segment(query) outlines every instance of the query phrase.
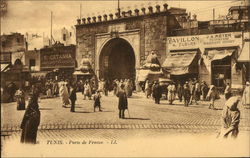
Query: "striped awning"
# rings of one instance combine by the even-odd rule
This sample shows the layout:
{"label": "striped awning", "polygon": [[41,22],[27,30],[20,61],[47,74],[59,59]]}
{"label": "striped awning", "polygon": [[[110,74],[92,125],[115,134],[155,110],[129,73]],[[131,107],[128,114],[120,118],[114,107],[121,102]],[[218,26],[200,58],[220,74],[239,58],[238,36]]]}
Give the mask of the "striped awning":
{"label": "striped awning", "polygon": [[225,49],[221,50],[212,50],[208,51],[208,56],[210,60],[220,60],[226,58],[224,57],[232,56],[233,52],[235,52],[235,49]]}
{"label": "striped awning", "polygon": [[9,68],[10,64],[5,64],[1,63],[1,72],[6,72]]}
{"label": "striped awning", "polygon": [[[182,51],[178,52],[170,53],[170,56],[166,58],[166,59],[163,64],[162,67],[170,72],[171,75],[181,75],[191,73],[192,73],[197,69],[190,68],[197,54],[197,51]],[[195,66],[198,67],[198,64]]]}

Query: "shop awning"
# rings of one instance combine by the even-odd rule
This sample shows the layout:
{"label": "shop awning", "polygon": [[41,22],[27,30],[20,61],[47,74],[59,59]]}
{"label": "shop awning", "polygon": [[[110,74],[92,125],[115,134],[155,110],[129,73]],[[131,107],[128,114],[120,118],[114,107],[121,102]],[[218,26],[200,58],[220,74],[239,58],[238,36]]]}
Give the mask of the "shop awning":
{"label": "shop awning", "polygon": [[6,72],[9,68],[10,64],[5,64],[1,63],[1,72]]}
{"label": "shop awning", "polygon": [[194,60],[196,56],[197,52],[198,51],[188,51],[184,52],[177,52],[171,53],[169,57],[168,56],[164,62],[162,67],[168,70],[168,72],[169,70],[171,75],[181,75],[194,72],[194,69],[190,69],[190,67]]}
{"label": "shop awning", "polygon": [[136,80],[141,81],[145,81],[149,76],[150,75],[161,75],[164,73],[161,71],[154,71],[146,69],[141,69],[143,70],[139,70],[138,79]]}
{"label": "shop awning", "polygon": [[239,54],[238,62],[250,62],[250,42],[245,42],[242,49],[240,56]]}
{"label": "shop awning", "polygon": [[31,76],[34,77],[44,77],[50,72],[52,71],[41,71],[39,72],[31,72]]}
{"label": "shop awning", "polygon": [[210,60],[220,60],[224,58],[232,55],[235,51],[235,49],[226,49],[222,50],[212,50],[208,51],[208,56]]}
{"label": "shop awning", "polygon": [[84,75],[82,76],[86,75],[90,75],[92,74],[88,72],[76,71],[72,74],[75,75]]}

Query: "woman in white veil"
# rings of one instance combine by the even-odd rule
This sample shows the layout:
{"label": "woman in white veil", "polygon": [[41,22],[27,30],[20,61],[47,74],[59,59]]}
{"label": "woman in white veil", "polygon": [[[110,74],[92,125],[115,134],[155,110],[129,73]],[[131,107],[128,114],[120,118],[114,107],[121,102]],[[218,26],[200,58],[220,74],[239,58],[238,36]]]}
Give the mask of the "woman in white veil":
{"label": "woman in white veil", "polygon": [[60,85],[60,89],[59,90],[62,101],[62,106],[65,107],[70,104],[69,99],[69,95],[66,85],[66,83],[61,83]]}

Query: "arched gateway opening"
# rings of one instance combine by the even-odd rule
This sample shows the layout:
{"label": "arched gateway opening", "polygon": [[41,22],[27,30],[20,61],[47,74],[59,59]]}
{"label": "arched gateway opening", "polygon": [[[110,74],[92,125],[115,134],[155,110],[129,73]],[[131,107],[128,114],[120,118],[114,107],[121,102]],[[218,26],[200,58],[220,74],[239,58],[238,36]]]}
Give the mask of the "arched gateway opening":
{"label": "arched gateway opening", "polygon": [[124,79],[135,79],[135,56],[134,51],[132,47],[126,40],[119,38],[114,38],[107,42],[102,49],[100,55],[99,65],[100,67],[100,78],[104,78],[105,80]]}

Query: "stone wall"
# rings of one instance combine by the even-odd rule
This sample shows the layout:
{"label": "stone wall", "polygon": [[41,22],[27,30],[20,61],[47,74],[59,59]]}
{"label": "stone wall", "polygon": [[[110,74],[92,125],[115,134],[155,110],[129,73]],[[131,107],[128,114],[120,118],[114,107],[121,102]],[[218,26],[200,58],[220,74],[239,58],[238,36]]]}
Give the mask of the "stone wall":
{"label": "stone wall", "polygon": [[89,58],[93,64],[94,64],[95,52],[95,34],[106,33],[108,32],[108,26],[106,25],[95,25],[95,27],[94,27],[91,25],[87,26],[85,26],[76,30],[76,55],[77,63],[80,63],[81,59],[84,58]]}
{"label": "stone wall", "polygon": [[24,37],[25,36],[19,33],[13,33],[9,35],[1,35],[1,52],[21,52],[26,50],[26,41]]}
{"label": "stone wall", "polygon": [[177,25],[176,19],[167,11],[167,5],[166,3],[161,11],[160,6],[156,6],[155,11],[153,11],[153,7],[148,7],[148,11],[144,8],[141,9],[142,13],[137,9],[134,10],[134,14],[132,11],[122,12],[122,17],[117,14],[115,18],[111,13],[109,16],[105,15],[96,17],[89,18],[78,19],[78,25],[76,25],[76,33],[77,51],[76,55],[78,63],[80,62],[82,58],[87,58],[91,59],[93,68],[95,67],[94,63],[96,57],[95,47],[96,45],[95,40],[96,34],[110,34],[110,28],[114,25],[125,25],[124,29],[119,28],[117,32],[124,32],[134,30],[139,30],[140,36],[140,65],[142,65],[149,54],[153,51],[158,55],[159,60],[161,64],[164,62],[166,55],[166,38],[168,35],[168,27],[173,28]]}
{"label": "stone wall", "polygon": [[163,63],[166,55],[166,41],[165,41],[167,34],[167,16],[165,15],[158,15],[156,16],[152,16],[145,18],[142,24],[144,25],[142,30],[144,30],[144,35],[140,36],[142,37],[141,42],[141,48],[142,46],[144,50],[141,54],[142,58],[143,56],[145,60],[149,54],[153,51],[156,53],[161,64]]}

